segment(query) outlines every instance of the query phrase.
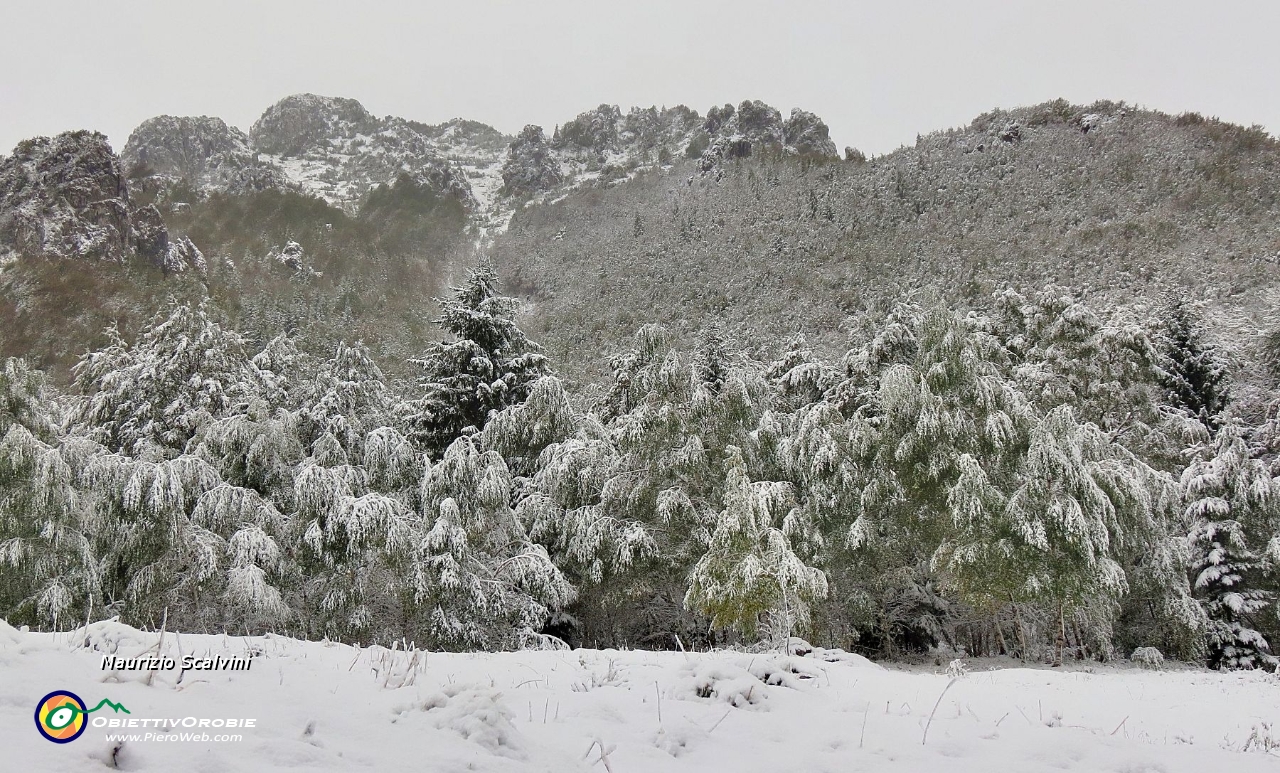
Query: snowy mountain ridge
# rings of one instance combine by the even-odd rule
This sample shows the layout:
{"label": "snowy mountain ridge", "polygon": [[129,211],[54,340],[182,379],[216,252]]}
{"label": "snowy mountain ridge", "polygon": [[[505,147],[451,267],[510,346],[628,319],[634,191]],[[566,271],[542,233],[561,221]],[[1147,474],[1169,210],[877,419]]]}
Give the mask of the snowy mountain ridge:
{"label": "snowy mountain ridge", "polygon": [[[711,109],[705,118],[686,106],[621,109],[604,103],[553,129],[550,138],[540,126],[529,125],[514,138],[482,123],[457,118],[434,126],[394,116],[376,117],[356,100],[297,93],[270,106],[246,132],[211,116],[156,116],[135,128],[118,157],[102,135],[79,131],[24,142],[3,162],[3,199],[0,204],[0,254],[7,265],[23,254],[94,257],[117,263],[144,251],[153,263],[174,270],[202,265],[196,245],[168,241],[161,212],[174,212],[214,193],[240,195],[272,190],[303,192],[354,215],[375,188],[405,181],[461,203],[481,236],[503,232],[516,209],[528,202],[554,200],[576,188],[619,184],[647,170],[671,169],[680,158],[694,159],[701,174],[716,174],[724,160],[767,154],[833,158],[837,155],[826,125],[813,114],[796,108],[785,121],[779,111],[756,100]],[[133,222],[139,201],[158,210],[141,213],[138,227]]]}
{"label": "snowy mountain ridge", "polygon": [[712,109],[705,120],[690,108],[633,108],[625,114],[616,106],[601,105],[556,128],[549,139],[542,127],[528,126],[514,138],[478,122],[456,119],[433,126],[394,116],[377,118],[355,99],[297,94],[285,98],[268,108],[246,133],[216,118],[159,116],[145,121],[129,137],[120,158],[138,184],[175,192],[180,182],[199,196],[216,191],[234,193],[273,188],[303,191],[353,212],[371,189],[407,175],[463,202],[481,225],[502,225],[518,200],[588,184],[620,182],[641,170],[666,166],[677,156],[701,157],[703,169],[710,171],[724,158],[749,156],[753,150],[833,157],[837,154],[825,124],[811,113],[797,109],[784,121],[779,111],[755,100]]}

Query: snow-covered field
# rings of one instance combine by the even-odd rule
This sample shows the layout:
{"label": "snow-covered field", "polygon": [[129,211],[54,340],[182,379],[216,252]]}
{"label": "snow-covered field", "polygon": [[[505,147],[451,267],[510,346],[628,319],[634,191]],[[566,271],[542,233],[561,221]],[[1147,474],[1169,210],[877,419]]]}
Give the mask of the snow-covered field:
{"label": "snow-covered field", "polygon": [[[26,633],[0,622],[0,736],[5,742],[0,768],[7,771],[91,771],[111,768],[114,749],[106,734],[241,734],[239,742],[128,740],[113,756],[118,769],[140,771],[370,770],[375,771],[769,771],[1191,771],[1280,771],[1280,749],[1265,750],[1269,740],[1280,744],[1280,678],[1262,673],[1015,668],[986,671],[979,664],[964,676],[882,668],[856,656],[821,649],[804,657],[730,652],[700,653],[589,650],[477,654],[414,653],[271,637],[167,634],[162,653],[173,658],[257,654],[248,672],[102,672],[102,654],[156,654],[159,635],[108,622],[63,634]],[[40,736],[32,718],[38,700],[54,690],[70,690],[91,707],[108,698],[131,712],[92,711],[84,734],[68,744],[53,744]],[[188,718],[256,718],[256,727],[236,730],[186,729],[180,723]],[[93,727],[105,719],[177,720],[172,730]]]}

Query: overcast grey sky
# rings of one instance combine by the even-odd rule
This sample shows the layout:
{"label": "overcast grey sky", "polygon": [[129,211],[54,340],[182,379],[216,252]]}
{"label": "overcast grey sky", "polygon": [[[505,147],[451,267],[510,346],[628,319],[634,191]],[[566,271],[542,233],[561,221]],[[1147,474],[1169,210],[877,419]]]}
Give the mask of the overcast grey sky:
{"label": "overcast grey sky", "polygon": [[305,91],[359,99],[372,113],[435,122],[462,115],[512,133],[528,122],[550,127],[604,101],[622,106],[684,103],[703,113],[712,105],[758,97],[786,112],[797,105],[826,119],[836,143],[879,154],[914,141],[915,134],[962,124],[987,109],[1036,103],[1061,96],[1079,104],[1106,97],[1173,112],[1191,110],[1280,131],[1280,1],[1225,2],[1089,0],[1067,2],[754,0],[732,2],[685,0],[495,2],[484,0],[420,1],[220,0],[191,3],[175,0],[0,0],[0,147],[5,153],[21,138],[76,128],[103,130],[119,150],[133,127],[153,114],[213,114],[247,130],[264,108],[285,95]]}

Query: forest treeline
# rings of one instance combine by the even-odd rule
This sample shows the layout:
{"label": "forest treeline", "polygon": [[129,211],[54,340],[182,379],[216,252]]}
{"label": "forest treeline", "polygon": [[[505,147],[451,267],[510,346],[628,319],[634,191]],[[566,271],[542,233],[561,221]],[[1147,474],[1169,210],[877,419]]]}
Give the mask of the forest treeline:
{"label": "forest treeline", "polygon": [[885,315],[859,319],[847,355],[825,361],[797,338],[770,362],[751,358],[713,324],[685,351],[657,325],[644,326],[608,363],[608,383],[570,392],[541,348],[516,325],[517,301],[501,294],[495,269],[482,263],[441,304],[440,339],[407,364],[412,380],[390,380],[359,341],[318,352],[283,334],[258,350],[211,305],[173,302],[131,341],[109,331],[107,345],[81,358],[65,391],[18,358],[0,369],[0,614],[12,623],[64,630],[104,617],[186,631],[262,632],[451,649],[497,649],[558,644],[665,648],[785,642],[791,636],[888,657],[942,648],[1043,659],[1126,657],[1139,647],[1224,668],[1272,666],[1268,642],[1280,635],[1273,598],[1280,584],[1280,486],[1275,477],[1277,427],[1271,378],[1233,372],[1229,362],[1266,362],[1267,341],[1246,360],[1223,351],[1197,307],[1180,298],[1094,309],[1066,290],[1002,291],[962,310],[929,295],[906,296]]}

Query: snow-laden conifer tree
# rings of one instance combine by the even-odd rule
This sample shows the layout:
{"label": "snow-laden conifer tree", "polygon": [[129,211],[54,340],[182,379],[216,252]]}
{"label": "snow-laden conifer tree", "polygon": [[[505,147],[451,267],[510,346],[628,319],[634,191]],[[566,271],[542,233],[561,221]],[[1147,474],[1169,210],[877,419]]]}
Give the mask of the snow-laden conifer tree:
{"label": "snow-laden conifer tree", "polygon": [[1202,318],[1197,310],[1181,298],[1169,297],[1161,314],[1159,331],[1161,383],[1165,390],[1166,400],[1169,404],[1195,418],[1211,429],[1215,428],[1230,398],[1229,377],[1226,364],[1215,346],[1207,341]]}
{"label": "snow-laden conifer tree", "polygon": [[826,391],[839,381],[839,373],[835,368],[815,358],[812,350],[801,333],[791,339],[781,357],[769,365],[765,374],[778,392],[782,405],[791,410],[797,410],[806,405],[816,403]]}
{"label": "snow-laden conifer tree", "polygon": [[269,341],[251,360],[258,369],[262,384],[262,397],[273,407],[299,408],[305,395],[313,394],[311,387],[316,376],[316,362],[311,356],[299,350],[295,341],[287,335],[281,334]]}
{"label": "snow-laden conifer tree", "polygon": [[707,551],[693,568],[684,604],[708,615],[714,627],[737,629],[750,638],[760,634],[773,643],[786,644],[794,630],[807,628],[810,605],[827,595],[827,580],[821,570],[808,566],[792,549],[790,536],[802,528],[803,511],[796,506],[790,484],[771,481],[751,482],[740,452],[735,446],[727,449],[724,506],[717,519]]}
{"label": "snow-laden conifer tree", "polygon": [[[1000,371],[1003,352],[997,341],[983,330],[982,320],[942,310],[923,310],[914,315],[899,311],[902,318],[910,320],[912,345],[897,347],[910,355],[880,367],[871,382],[874,387],[852,420],[868,423],[875,437],[861,437],[867,430],[859,429],[853,435],[865,451],[860,489],[855,487],[856,501],[849,501],[848,539],[853,547],[872,541],[904,539],[929,551],[950,528],[951,492],[958,482],[977,469],[987,478],[1006,482],[1017,465],[1019,451],[1025,444],[1033,413],[1022,396]],[[868,363],[880,358],[873,348],[857,359]],[[813,447],[814,463],[824,458],[820,446]]]}
{"label": "snow-laden conifer tree", "polygon": [[[583,422],[583,434],[546,450],[534,490],[542,497],[521,505],[535,532],[560,557],[572,557],[567,568],[586,583],[577,609],[588,636],[609,639],[641,637],[663,647],[706,635],[706,626],[683,607],[687,573],[705,552],[723,499],[724,459],[728,446],[739,446],[750,467],[756,444],[752,434],[771,392],[759,368],[726,345],[704,342],[692,361],[675,350],[660,327],[650,325],[637,332],[631,348],[613,359],[614,380],[603,400],[603,431],[592,421]],[[598,584],[600,577],[626,567],[607,587]],[[555,523],[561,509],[567,521]]]}
{"label": "snow-laden conifer tree", "polygon": [[1214,440],[1184,471],[1181,484],[1187,501],[1186,518],[1190,526],[1192,584],[1207,613],[1206,643],[1208,664],[1214,668],[1253,668],[1274,662],[1267,639],[1255,629],[1255,617],[1274,601],[1273,594],[1259,586],[1264,563],[1255,548],[1276,532],[1278,507],[1276,485],[1261,461],[1253,459],[1237,422],[1231,419],[1221,426]]}
{"label": "snow-laden conifer tree", "polygon": [[[1128,551],[1139,551],[1163,533],[1153,499],[1161,487],[1161,475],[1140,462],[1091,423],[1080,424],[1070,406],[1061,405],[1037,421],[1012,481],[992,481],[971,456],[961,457],[962,472],[949,494],[950,511],[958,529],[942,545],[934,561],[948,570],[969,598],[994,597],[1042,603],[1054,611],[1055,662],[1060,664],[1068,613],[1102,601],[1112,605],[1128,590],[1127,578],[1120,560]],[[1101,656],[1109,656],[1109,619],[1100,635]]]}
{"label": "snow-laden conifer tree", "polygon": [[456,438],[482,429],[493,412],[524,401],[536,380],[550,371],[540,346],[529,340],[515,322],[518,301],[498,293],[496,269],[486,261],[471,270],[464,285],[453,289],[452,297],[441,300],[442,312],[437,322],[451,339],[432,344],[422,356],[412,361],[422,369],[419,382],[421,397],[412,404],[411,436],[437,458]]}
{"label": "snow-laden conifer tree", "polygon": [[479,450],[471,437],[454,440],[441,460],[427,471],[422,484],[424,532],[408,583],[433,645],[441,647],[499,649],[515,647],[534,639],[554,611],[562,610],[573,600],[574,590],[542,546],[533,542],[511,506],[512,477],[499,453]]}
{"label": "snow-laden conifer tree", "polygon": [[303,404],[298,411],[303,421],[301,432],[303,444],[317,460],[326,465],[357,463],[363,454],[362,443],[370,431],[394,422],[397,410],[396,399],[386,383],[386,378],[362,342],[351,345],[341,341],[332,357],[321,365],[313,383],[303,388]]}
{"label": "snow-laden conifer tree", "polygon": [[219,600],[225,607],[222,623],[230,628],[238,625],[256,629],[288,620],[291,612],[280,588],[287,572],[287,559],[276,538],[285,531],[284,518],[274,506],[254,490],[222,483],[202,494],[197,501],[191,516],[192,525],[218,536],[223,552],[220,569],[225,585]]}
{"label": "snow-laden conifer tree", "polygon": [[198,437],[196,454],[214,466],[224,480],[235,485],[252,489],[277,504],[278,509],[288,510],[293,494],[293,478],[295,470],[304,457],[301,435],[301,420],[297,413],[284,408],[273,408],[266,399],[252,398],[242,411],[207,423]]}
{"label": "snow-laden conifer tree", "polygon": [[101,569],[92,539],[97,525],[92,494],[82,491],[80,479],[90,458],[101,449],[83,438],[51,438],[52,446],[35,437],[24,423],[45,424],[41,418],[25,411],[17,416],[26,423],[11,422],[0,443],[0,615],[14,622],[22,620],[59,629],[98,610],[101,603]]}
{"label": "snow-laden conifer tree", "polygon": [[583,419],[573,408],[560,380],[552,376],[544,376],[532,385],[526,400],[494,414],[480,435],[479,441],[482,448],[499,452],[515,475],[527,477],[534,473],[544,450],[575,435]]}
{"label": "snow-laden conifer tree", "polygon": [[330,635],[380,639],[395,638],[413,633],[405,623],[404,595],[411,592],[411,564],[420,535],[420,518],[413,509],[411,492],[421,475],[421,464],[402,436],[386,428],[378,428],[360,443],[367,452],[362,464],[327,464],[312,456],[301,464],[294,474],[295,515],[305,548],[298,565],[306,574],[303,606],[313,615],[313,624]]}
{"label": "snow-laden conifer tree", "polygon": [[175,619],[193,619],[221,592],[226,543],[224,537],[191,517],[202,496],[222,483],[215,469],[206,461],[191,454],[163,460],[135,459],[115,454],[101,454],[92,458],[86,470],[86,480],[101,497],[102,523],[96,534],[105,569],[104,590],[108,602],[120,605],[127,620],[152,622],[169,606]]}
{"label": "snow-laden conifer tree", "polygon": [[537,382],[526,402],[496,413],[477,439],[482,449],[500,452],[513,473],[525,473],[514,478],[516,511],[534,541],[546,548],[558,567],[578,586],[616,580],[616,574],[632,567],[634,559],[653,554],[653,540],[642,525],[602,506],[607,482],[620,471],[621,459],[606,430],[593,415],[579,415],[571,405],[558,378],[544,377]]}
{"label": "snow-laden conifer tree", "polygon": [[47,441],[53,438],[58,431],[62,418],[58,405],[53,401],[44,374],[31,368],[23,359],[7,358],[0,367],[0,438],[4,437],[14,423],[23,426],[39,440]]}
{"label": "snow-laden conifer tree", "polygon": [[1203,429],[1163,405],[1159,348],[1149,327],[1140,316],[1143,309],[1114,308],[1105,317],[1068,291],[1050,287],[1028,298],[1009,290],[996,297],[996,315],[990,325],[1010,356],[1013,378],[1019,389],[1045,414],[1060,405],[1071,405],[1080,422],[1093,423],[1148,462],[1169,472],[1180,460],[1169,450],[1192,442]]}
{"label": "snow-laden conifer tree", "polygon": [[182,453],[199,428],[212,419],[226,414],[258,390],[261,380],[245,349],[245,340],[237,333],[225,330],[213,319],[209,307],[175,304],[152,320],[131,346],[113,328],[108,331],[111,341],[105,349],[85,355],[74,368],[76,387],[85,396],[78,419],[90,430],[92,437],[111,449],[134,456],[174,457]]}
{"label": "snow-laden conifer tree", "polygon": [[760,437],[776,434],[778,466],[794,484],[807,516],[822,537],[821,566],[829,570],[838,603],[827,610],[840,622],[869,632],[891,652],[898,646],[926,646],[946,631],[947,622],[937,618],[947,605],[888,602],[892,599],[927,599],[938,578],[929,561],[955,528],[949,492],[976,469],[991,487],[1008,490],[1033,418],[1031,407],[1003,373],[1005,354],[999,342],[985,330],[986,319],[913,304],[899,304],[865,345],[847,354],[842,364],[845,375],[820,402],[802,408],[779,432],[762,423]]}

